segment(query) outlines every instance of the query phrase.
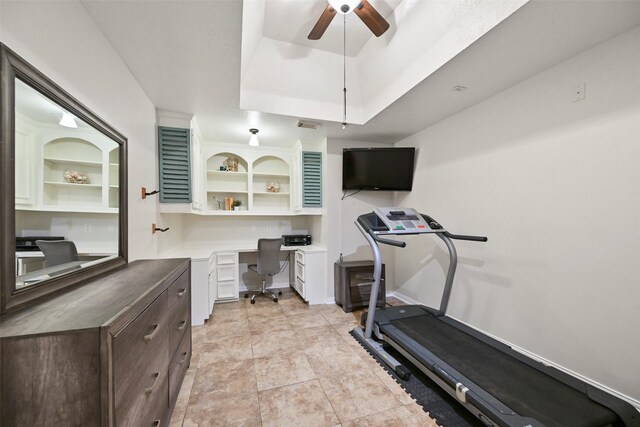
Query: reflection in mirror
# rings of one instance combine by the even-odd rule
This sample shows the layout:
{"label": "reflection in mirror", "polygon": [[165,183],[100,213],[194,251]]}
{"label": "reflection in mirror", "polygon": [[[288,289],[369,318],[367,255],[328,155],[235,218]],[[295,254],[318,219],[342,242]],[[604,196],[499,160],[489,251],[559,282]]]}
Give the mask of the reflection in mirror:
{"label": "reflection in mirror", "polygon": [[118,254],[119,222],[119,171],[120,145],[17,78],[15,84],[15,179],[16,291],[41,281],[116,258]]}

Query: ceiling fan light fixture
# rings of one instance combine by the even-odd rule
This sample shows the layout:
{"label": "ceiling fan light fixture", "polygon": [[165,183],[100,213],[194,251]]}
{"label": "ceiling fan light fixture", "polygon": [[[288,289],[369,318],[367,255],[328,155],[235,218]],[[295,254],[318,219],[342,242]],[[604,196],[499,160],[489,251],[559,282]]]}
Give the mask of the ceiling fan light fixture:
{"label": "ceiling fan light fixture", "polygon": [[352,11],[359,6],[362,0],[328,0],[329,4],[331,5],[334,10],[341,14],[346,14]]}
{"label": "ceiling fan light fixture", "polygon": [[249,130],[251,134],[249,142],[249,146],[253,146],[256,147],[260,145],[258,140],[257,133],[259,132],[258,129],[253,128],[249,129]]}

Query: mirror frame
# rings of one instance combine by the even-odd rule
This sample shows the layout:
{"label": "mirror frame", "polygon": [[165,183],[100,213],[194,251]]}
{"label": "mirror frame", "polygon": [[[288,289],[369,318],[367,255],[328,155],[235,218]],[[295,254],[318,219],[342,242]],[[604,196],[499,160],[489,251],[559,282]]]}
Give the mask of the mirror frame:
{"label": "mirror frame", "polygon": [[[123,266],[127,263],[127,212],[127,139],[111,126],[5,45],[0,42],[0,190],[2,195],[0,202],[1,231],[0,244],[0,315],[45,299],[63,290],[77,285],[96,276]],[[119,162],[119,205],[118,256],[110,260],[37,283],[16,291],[15,268],[15,148],[15,78],[20,80],[116,142],[120,145]]]}

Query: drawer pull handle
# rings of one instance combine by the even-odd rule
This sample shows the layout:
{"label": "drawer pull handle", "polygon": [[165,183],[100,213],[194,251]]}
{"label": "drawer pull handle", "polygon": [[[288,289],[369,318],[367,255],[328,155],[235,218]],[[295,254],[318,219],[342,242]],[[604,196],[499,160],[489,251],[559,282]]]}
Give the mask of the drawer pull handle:
{"label": "drawer pull handle", "polygon": [[178,363],[181,365],[182,365],[186,362],[187,358],[187,356],[188,352],[184,352],[183,354],[184,358]]}
{"label": "drawer pull handle", "polygon": [[187,322],[186,321],[186,320],[181,322],[179,327],[177,328],[180,332],[181,331],[185,328]]}
{"label": "drawer pull handle", "polygon": [[177,295],[179,296],[177,297],[182,297],[186,292],[186,288],[182,289],[181,290]]}
{"label": "drawer pull handle", "polygon": [[154,373],[154,381],[151,386],[145,389],[144,391],[145,395],[150,395],[153,391],[153,389],[159,377],[159,373]]}
{"label": "drawer pull handle", "polygon": [[159,324],[155,324],[154,327],[153,331],[149,334],[144,336],[144,340],[147,341],[151,341],[155,336],[159,329]]}

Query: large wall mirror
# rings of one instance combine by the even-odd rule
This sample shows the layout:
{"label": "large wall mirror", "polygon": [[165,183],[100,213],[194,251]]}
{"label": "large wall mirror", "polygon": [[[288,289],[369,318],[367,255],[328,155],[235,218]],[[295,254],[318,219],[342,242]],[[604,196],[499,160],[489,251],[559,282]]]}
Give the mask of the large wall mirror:
{"label": "large wall mirror", "polygon": [[1,254],[2,258],[1,313],[17,309],[126,263],[127,210],[126,205],[126,138],[97,116],[57,85],[1,43],[1,123],[0,178],[2,223]]}

